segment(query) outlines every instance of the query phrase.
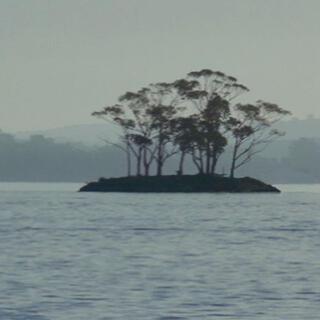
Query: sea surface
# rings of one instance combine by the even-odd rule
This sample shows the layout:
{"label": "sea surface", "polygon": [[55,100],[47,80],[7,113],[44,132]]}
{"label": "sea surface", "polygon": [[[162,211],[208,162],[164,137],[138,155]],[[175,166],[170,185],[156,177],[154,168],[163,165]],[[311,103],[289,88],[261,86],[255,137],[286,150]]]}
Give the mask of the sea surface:
{"label": "sea surface", "polygon": [[282,194],[171,194],[77,193],[80,184],[39,184],[1,183],[0,191],[0,320],[88,320],[119,319],[127,320],[230,319],[299,320],[320,319],[320,185],[281,185]]}

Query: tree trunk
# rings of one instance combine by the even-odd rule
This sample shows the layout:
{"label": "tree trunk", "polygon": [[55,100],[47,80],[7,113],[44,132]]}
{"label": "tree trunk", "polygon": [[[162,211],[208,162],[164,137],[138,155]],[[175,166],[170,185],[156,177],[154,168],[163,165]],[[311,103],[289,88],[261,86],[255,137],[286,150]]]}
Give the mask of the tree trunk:
{"label": "tree trunk", "polygon": [[160,161],[158,161],[157,166],[157,176],[161,176],[162,174],[163,163]]}
{"label": "tree trunk", "polygon": [[235,166],[235,159],[233,156],[232,161],[230,172],[230,178],[234,178]]}
{"label": "tree trunk", "polygon": [[131,176],[131,156],[129,146],[127,142],[126,156],[127,154],[127,175],[128,177]]}
{"label": "tree trunk", "polygon": [[179,164],[178,175],[183,175],[183,169],[185,156],[185,152],[182,152],[181,155]]}
{"label": "tree trunk", "polygon": [[201,168],[198,162],[197,161],[195,153],[195,151],[193,151],[192,154],[192,158],[193,162],[196,166],[199,172],[197,173],[201,174]]}
{"label": "tree trunk", "polygon": [[130,152],[127,152],[127,175],[128,177],[131,176],[131,157]]}
{"label": "tree trunk", "polygon": [[148,163],[147,154],[147,150],[148,149],[144,148],[143,153],[143,158],[144,170],[144,174],[145,176],[149,176],[149,173],[150,163]]}
{"label": "tree trunk", "polygon": [[218,160],[218,156],[215,152],[212,157],[212,161],[211,165],[210,174],[214,175],[215,173],[216,167]]}
{"label": "tree trunk", "polygon": [[210,159],[211,161],[210,147],[208,143],[206,150],[206,174],[210,174]]}
{"label": "tree trunk", "polygon": [[149,176],[149,171],[150,165],[148,164],[146,165],[145,166],[145,173],[144,174],[145,176]]}
{"label": "tree trunk", "polygon": [[199,159],[200,165],[200,174],[204,174],[204,170],[203,157],[203,152],[201,151],[199,151],[199,155],[200,161]]}
{"label": "tree trunk", "polygon": [[139,149],[137,159],[137,176],[140,176],[141,174],[141,165],[142,151],[143,150]]}
{"label": "tree trunk", "polygon": [[163,152],[162,148],[163,148],[162,132],[160,130],[159,137],[157,156],[157,176],[161,176],[162,175],[163,159]]}
{"label": "tree trunk", "polygon": [[236,159],[238,151],[238,146],[236,143],[233,150],[232,159],[230,171],[230,178],[234,178],[234,174],[236,165]]}

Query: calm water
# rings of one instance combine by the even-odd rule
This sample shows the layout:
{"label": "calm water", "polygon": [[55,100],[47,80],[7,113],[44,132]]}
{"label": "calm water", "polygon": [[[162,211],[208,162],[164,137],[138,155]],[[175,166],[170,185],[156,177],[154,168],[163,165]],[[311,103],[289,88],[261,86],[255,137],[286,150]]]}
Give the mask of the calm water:
{"label": "calm water", "polygon": [[264,319],[294,320],[319,319],[320,304],[320,185],[280,186],[285,192],[279,195],[263,194],[107,194],[82,194],[74,192],[80,186],[72,184],[0,184],[0,320],[49,320],[155,319],[159,320],[180,319]]}

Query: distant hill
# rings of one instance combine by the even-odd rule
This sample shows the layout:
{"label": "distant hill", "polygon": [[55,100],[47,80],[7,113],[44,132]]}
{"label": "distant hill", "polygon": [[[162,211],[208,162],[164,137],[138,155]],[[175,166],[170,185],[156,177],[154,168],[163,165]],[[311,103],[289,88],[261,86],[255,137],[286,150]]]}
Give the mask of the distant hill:
{"label": "distant hill", "polygon": [[[116,139],[116,133],[106,124],[96,124],[74,126],[43,131],[26,132],[17,134],[18,139],[12,135],[0,131],[0,181],[91,181],[100,177],[118,177],[123,175],[126,170],[125,154],[117,148],[111,146],[107,147],[103,142],[103,138]],[[288,136],[274,143],[245,166],[239,169],[236,176],[252,176],[269,183],[320,183],[320,120],[311,120],[292,121],[283,123],[281,128],[286,128]],[[230,149],[221,158],[217,169],[219,173],[228,174],[230,166]],[[165,174],[176,174],[178,158],[172,157],[167,162],[164,169]],[[195,172],[192,160],[188,157],[185,164],[185,173],[194,174]],[[153,175],[156,169],[152,167],[151,171]]]}
{"label": "distant hill", "polygon": [[107,123],[98,123],[96,124],[85,124],[69,126],[51,129],[45,130],[28,131],[22,132],[18,132],[14,134],[16,138],[21,139],[27,139],[33,135],[42,135],[47,138],[53,138],[57,142],[68,142],[78,144],[82,144],[86,146],[101,146],[105,144],[104,139],[108,139],[114,141],[117,139],[117,128]]}
{"label": "distant hill", "polygon": [[298,119],[294,118],[286,121],[281,122],[278,126],[278,128],[285,131],[286,133],[285,139],[290,140],[295,140],[303,137],[308,138],[320,138],[320,119],[309,117],[311,118],[302,119]]}
{"label": "distant hill", "polygon": [[[82,143],[86,145],[102,145],[103,143],[102,138],[115,139],[117,136],[117,132],[119,132],[116,127],[110,124],[101,122],[97,122],[97,124],[83,124],[63,127],[45,130],[28,131],[15,133],[16,138],[27,138],[35,134],[40,134],[46,137],[52,138],[59,142],[65,142]],[[285,121],[278,125],[278,129],[284,130],[286,134],[283,140],[295,140],[302,137],[315,138],[320,138],[320,119],[314,118],[310,118],[306,119],[293,119]]]}
{"label": "distant hill", "polygon": [[[14,135],[20,139],[26,139],[33,135],[38,134],[45,136],[43,137],[52,138],[58,142],[69,142],[79,144],[86,146],[101,146],[105,145],[104,138],[113,141],[117,141],[117,133],[120,130],[108,123],[98,122],[95,124],[85,124],[69,126],[59,128],[37,131],[18,132]],[[292,140],[296,140],[303,137],[310,138],[316,138],[320,140],[320,119],[313,118],[301,119],[297,119],[293,118],[278,125],[278,129],[285,131],[286,135],[270,146],[264,151],[262,155],[269,158],[280,158],[287,154],[288,148]]]}

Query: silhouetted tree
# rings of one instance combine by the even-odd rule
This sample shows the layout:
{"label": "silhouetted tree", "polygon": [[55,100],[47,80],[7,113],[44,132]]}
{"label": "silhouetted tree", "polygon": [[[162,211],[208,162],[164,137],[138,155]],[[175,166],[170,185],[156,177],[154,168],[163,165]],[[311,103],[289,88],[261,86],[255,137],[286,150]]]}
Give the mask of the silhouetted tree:
{"label": "silhouetted tree", "polygon": [[92,114],[118,125],[123,130],[120,142],[111,142],[127,154],[128,175],[131,175],[131,155],[136,159],[136,175],[149,175],[151,165],[155,163],[157,175],[162,175],[164,164],[172,156],[180,152],[178,174],[183,174],[183,168],[185,159],[188,154],[197,168],[200,174],[215,174],[218,161],[228,144],[228,138],[234,140],[233,144],[230,176],[233,177],[235,170],[249,161],[256,153],[260,152],[271,142],[283,134],[271,127],[289,112],[279,107],[275,104],[259,101],[255,104],[234,104],[234,100],[250,89],[239,83],[237,79],[221,72],[208,69],[197,71],[191,71],[185,78],[169,83],[164,82],[152,84],[136,92],[127,92],[119,98],[119,103]]}
{"label": "silhouetted tree", "polygon": [[132,145],[132,142],[130,138],[130,131],[135,130],[136,124],[132,116],[124,106],[116,103],[116,105],[104,107],[101,111],[97,111],[92,113],[93,116],[100,118],[108,122],[120,127],[122,131],[122,134],[118,142],[109,141],[108,139],[104,139],[105,142],[116,147],[125,152],[127,160],[127,175],[130,176],[131,174],[131,154],[133,150],[136,157],[137,155]]}
{"label": "silhouetted tree", "polygon": [[284,135],[284,133],[271,127],[285,116],[290,114],[290,112],[281,108],[276,104],[260,101],[255,104],[238,104],[233,107],[233,116],[229,119],[227,124],[234,140],[232,154],[230,173],[230,178],[234,177],[235,170],[242,166],[251,160],[254,155],[261,152],[272,142],[276,139]]}
{"label": "silhouetted tree", "polygon": [[204,70],[189,72],[186,81],[178,81],[176,84],[182,97],[189,102],[189,110],[196,113],[198,117],[196,140],[191,143],[194,145],[192,156],[194,162],[198,168],[200,173],[214,174],[218,159],[227,143],[227,141],[224,136],[225,130],[223,125],[228,119],[230,112],[230,101],[234,99],[244,92],[249,91],[246,87],[238,83],[236,78],[228,76],[221,72],[207,69],[202,69]]}
{"label": "silhouetted tree", "polygon": [[101,111],[92,113],[97,116],[120,126],[123,133],[122,138],[123,144],[112,142],[112,144],[117,146],[127,152],[127,159],[130,159],[130,155],[133,154],[136,160],[137,166],[136,174],[141,175],[143,165],[144,169],[144,174],[149,176],[149,170],[153,161],[156,161],[157,175],[161,175],[163,166],[166,160],[177,152],[174,148],[171,139],[171,121],[180,110],[178,104],[181,98],[173,84],[165,83],[156,83],[142,89],[135,93],[131,92],[127,92],[119,98],[119,104],[110,107],[106,107]]}
{"label": "silhouetted tree", "polygon": [[171,125],[173,136],[173,144],[178,146],[180,153],[180,157],[178,169],[177,173],[182,176],[183,170],[185,158],[187,154],[193,154],[196,141],[195,140],[197,133],[198,135],[197,124],[197,116],[190,116],[188,117],[180,117],[172,120]]}
{"label": "silhouetted tree", "polygon": [[144,95],[146,104],[146,114],[148,115],[152,144],[148,147],[149,155],[149,159],[155,160],[156,164],[156,175],[162,175],[163,167],[167,160],[178,152],[178,150],[173,143],[172,134],[172,120],[176,118],[183,110],[181,106],[182,98],[177,87],[176,87],[174,83],[168,83],[162,82],[149,85],[144,91]]}

